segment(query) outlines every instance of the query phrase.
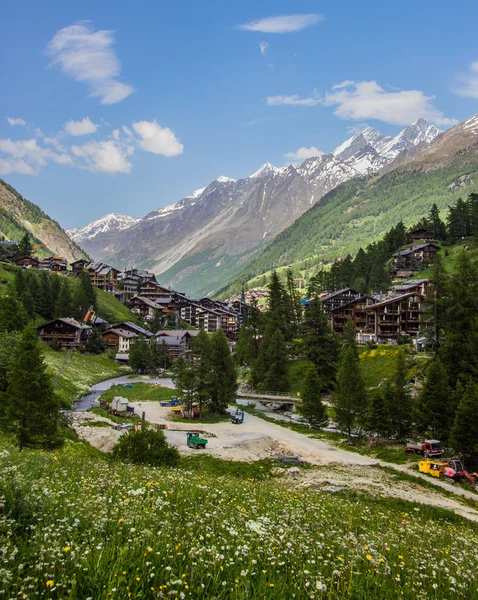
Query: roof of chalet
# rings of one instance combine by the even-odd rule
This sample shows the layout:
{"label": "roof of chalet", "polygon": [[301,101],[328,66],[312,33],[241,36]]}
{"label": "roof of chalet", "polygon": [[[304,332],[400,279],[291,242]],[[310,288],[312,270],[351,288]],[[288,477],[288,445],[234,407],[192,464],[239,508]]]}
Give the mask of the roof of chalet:
{"label": "roof of chalet", "polygon": [[114,271],[118,273],[122,272],[121,271],[111,266],[104,263],[98,262],[99,263],[94,262],[89,264],[88,269],[89,270],[93,270],[96,274],[101,275],[107,275],[110,271]]}
{"label": "roof of chalet", "polygon": [[118,329],[123,329],[124,327],[125,326],[139,335],[142,335],[148,337],[152,337],[153,334],[149,331],[139,326],[134,323],[128,321],[124,321],[122,322],[116,323],[111,326],[111,328]]}
{"label": "roof of chalet", "polygon": [[159,309],[158,304],[154,301],[147,298],[145,298],[141,296],[134,296],[131,298],[131,302],[135,300],[137,300],[141,303],[146,305],[152,308]]}
{"label": "roof of chalet", "polygon": [[427,279],[416,279],[418,280],[414,280],[406,281],[399,285],[395,286],[395,290],[404,292],[407,290],[420,286],[425,283],[429,282],[429,280]]}
{"label": "roof of chalet", "polygon": [[79,259],[70,263],[70,267],[71,266],[81,263],[88,264],[90,264],[90,261],[86,259]]}
{"label": "roof of chalet", "polygon": [[417,251],[424,249],[424,248],[432,246],[433,247],[438,248],[440,247],[436,244],[432,242],[427,242],[425,243],[413,246],[404,250],[398,252],[393,255],[394,256],[405,256]]}
{"label": "roof of chalet", "polygon": [[414,292],[409,292],[411,293],[408,293],[396,296],[392,296],[392,297],[385,300],[369,306],[367,310],[374,310],[379,307],[405,299],[412,296],[418,296],[423,299],[423,296]]}
{"label": "roof of chalet", "polygon": [[91,330],[91,326],[72,318],[57,318],[36,328],[38,330],[40,330],[47,326],[59,321],[69,325],[77,329],[84,330]]}
{"label": "roof of chalet", "polygon": [[154,334],[155,337],[171,337],[180,336],[181,338],[187,335],[191,337],[195,337],[199,334],[199,330],[160,330]]}
{"label": "roof of chalet", "polygon": [[357,295],[361,294],[357,291],[350,288],[343,288],[341,289],[336,291],[319,298],[322,302],[329,300],[335,297],[348,291],[350,291]]}
{"label": "roof of chalet", "polygon": [[117,328],[111,328],[103,332],[103,336],[104,335],[108,333],[112,333],[116,334],[120,337],[126,338],[127,339],[131,339],[137,337],[138,334],[122,329],[118,328]]}
{"label": "roof of chalet", "polygon": [[174,301],[172,297],[166,297],[164,298],[158,298],[155,300],[156,304],[168,304]]}
{"label": "roof of chalet", "polygon": [[365,299],[369,299],[373,301],[375,304],[376,300],[374,297],[364,294],[359,297],[355,298],[348,302],[342,305],[331,310],[331,312],[339,311],[348,306],[359,302],[364,300]]}

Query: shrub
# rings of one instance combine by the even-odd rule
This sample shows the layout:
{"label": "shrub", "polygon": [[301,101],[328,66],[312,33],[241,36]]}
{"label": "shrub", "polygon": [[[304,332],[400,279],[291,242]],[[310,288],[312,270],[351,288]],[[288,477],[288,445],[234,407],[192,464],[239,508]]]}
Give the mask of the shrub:
{"label": "shrub", "polygon": [[113,450],[113,456],[126,462],[130,462],[136,464],[146,464],[154,466],[172,466],[176,465],[179,459],[179,453],[177,449],[168,445],[164,433],[160,430],[155,430],[143,425],[141,429],[136,431],[131,431],[121,437],[118,443]]}

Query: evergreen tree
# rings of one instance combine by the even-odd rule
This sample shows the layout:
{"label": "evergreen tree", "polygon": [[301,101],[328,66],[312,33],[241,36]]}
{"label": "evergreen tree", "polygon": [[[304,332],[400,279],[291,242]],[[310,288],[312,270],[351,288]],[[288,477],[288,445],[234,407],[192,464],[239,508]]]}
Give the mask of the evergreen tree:
{"label": "evergreen tree", "polygon": [[287,363],[287,350],[284,336],[280,330],[272,331],[268,330],[266,334],[260,349],[259,354],[263,353],[266,368],[261,387],[267,391],[272,391],[285,392],[288,388]]}
{"label": "evergreen tree", "polygon": [[34,301],[35,305],[35,312],[39,314],[41,305],[39,284],[37,275],[29,270],[25,272],[26,278],[26,288],[30,293]]}
{"label": "evergreen tree", "polygon": [[8,295],[0,296],[0,332],[8,332],[22,331],[28,322],[28,316],[22,304],[18,299],[13,286],[8,289],[7,294]]}
{"label": "evergreen tree", "polygon": [[202,328],[198,335],[192,340],[192,361],[195,367],[195,375],[196,399],[199,404],[200,415],[202,416],[203,407],[209,403],[212,393],[212,387],[213,383],[211,363],[211,342],[209,336]]}
{"label": "evergreen tree", "polygon": [[440,217],[438,208],[436,204],[434,203],[431,208],[427,219],[428,229],[432,238],[439,241],[445,241],[447,237],[447,233],[445,224]]}
{"label": "evergreen tree", "polygon": [[322,401],[321,392],[322,386],[314,366],[309,366],[305,369],[304,378],[301,390],[300,402],[297,407],[298,412],[302,415],[311,426],[315,428],[326,426],[328,421],[326,408]]}
{"label": "evergreen tree", "polygon": [[437,255],[434,265],[432,266],[431,285],[427,292],[423,306],[423,312],[421,316],[421,324],[427,338],[427,346],[432,349],[437,353],[439,349],[444,335],[445,319],[448,300],[447,296],[448,290],[448,278],[440,255]]}
{"label": "evergreen tree", "polygon": [[22,303],[26,313],[28,321],[29,322],[34,320],[36,316],[36,309],[34,300],[29,290],[26,290],[22,296]]}
{"label": "evergreen tree", "polygon": [[305,355],[315,366],[323,387],[322,392],[330,391],[333,387],[335,379],[338,351],[337,341],[333,335],[328,319],[323,309],[323,306],[319,299],[315,298],[310,301],[305,311],[304,327],[305,331],[304,336],[304,343]]}
{"label": "evergreen tree", "polygon": [[50,277],[47,272],[42,272],[40,276],[39,287],[39,292],[38,299],[36,303],[37,312],[46,319],[50,319],[52,316],[54,310],[52,293],[50,281]]}
{"label": "evergreen tree", "polygon": [[193,404],[196,400],[196,391],[197,393],[195,366],[192,360],[186,360],[182,357],[179,357],[175,362],[173,368],[173,380],[179,396],[183,404],[186,406],[187,410],[191,410]]}
{"label": "evergreen tree", "polygon": [[100,354],[105,351],[106,345],[103,337],[99,331],[93,331],[88,340],[86,345],[86,349],[89,353],[96,354]]}
{"label": "evergreen tree", "polygon": [[75,318],[81,321],[91,305],[95,311],[97,308],[96,292],[91,280],[89,273],[83,270],[79,275],[77,287],[73,296],[73,303],[75,307]]}
{"label": "evergreen tree", "polygon": [[155,310],[154,313],[152,320],[149,323],[149,328],[151,332],[155,333],[161,330],[162,328],[162,320],[163,322],[162,312],[159,310]]}
{"label": "evergreen tree", "polygon": [[150,348],[146,340],[142,337],[138,337],[133,340],[130,345],[129,356],[129,364],[132,369],[137,372],[146,372],[150,366],[151,358]]}
{"label": "evergreen tree", "polygon": [[21,297],[28,287],[28,283],[26,274],[24,270],[20,269],[20,270],[16,271],[14,278],[14,284],[16,292],[18,297]]}
{"label": "evergreen tree", "polygon": [[390,430],[390,417],[386,395],[382,389],[378,388],[373,391],[370,398],[366,421],[366,427],[369,432],[376,434],[378,438],[387,436]]}
{"label": "evergreen tree", "polygon": [[363,377],[360,369],[359,360],[356,354],[352,348],[345,346],[341,352],[337,375],[337,383],[332,397],[338,423],[341,428],[347,432],[350,441],[351,435],[351,431],[354,425],[358,425],[363,428],[363,420],[366,413],[367,400],[365,387]]}
{"label": "evergreen tree", "polygon": [[408,373],[405,353],[401,349],[397,355],[396,366],[396,371],[392,382],[391,401],[392,399],[391,421],[392,427],[397,439],[401,441],[409,435],[412,421],[412,402],[410,393],[407,388],[408,382]]}
{"label": "evergreen tree", "polygon": [[55,300],[54,309],[54,318],[63,318],[71,316],[76,312],[71,297],[70,292],[70,288],[67,281],[64,280],[60,288],[58,295]]}
{"label": "evergreen tree", "polygon": [[22,334],[15,352],[10,363],[7,377],[8,383],[5,394],[6,414],[6,422],[9,428],[15,435],[20,449],[31,446],[51,447],[59,444],[59,436],[58,432],[60,403],[58,397],[54,393],[51,376],[47,373],[40,350],[36,331],[33,325],[29,325]]}
{"label": "evergreen tree", "polygon": [[212,412],[218,414],[224,413],[230,403],[235,401],[237,386],[237,376],[233,358],[230,350],[229,343],[223,331],[221,329],[210,336],[210,365],[211,369],[210,400],[210,407]]}
{"label": "evergreen tree", "polygon": [[437,357],[429,364],[426,374],[426,378],[422,390],[415,403],[414,418],[417,431],[425,437],[429,435],[444,442],[448,440],[454,415],[454,410],[451,391],[448,384],[447,373]]}
{"label": "evergreen tree", "polygon": [[470,235],[474,236],[478,236],[478,193],[471,193],[468,198],[469,211],[470,227]]}
{"label": "evergreen tree", "polygon": [[269,293],[268,302],[269,306],[266,316],[266,328],[281,331],[286,339],[289,339],[291,331],[290,313],[288,309],[288,303],[286,291],[276,271],[273,271],[268,286]]}
{"label": "evergreen tree", "polygon": [[19,257],[26,256],[32,256],[33,252],[33,246],[29,234],[25,233],[17,247],[16,255]]}
{"label": "evergreen tree", "polygon": [[255,349],[254,338],[254,334],[253,329],[244,324],[239,331],[238,339],[235,350],[235,360],[237,365],[242,366],[251,366],[257,357]]}
{"label": "evergreen tree", "polygon": [[165,341],[163,340],[157,344],[158,351],[157,358],[157,362],[160,368],[165,370],[170,367],[172,362],[168,347]]}
{"label": "evergreen tree", "polygon": [[59,275],[53,275],[50,279],[50,288],[52,300],[52,307],[51,311],[52,317],[54,314],[54,306],[59,294],[62,284],[63,278]]}
{"label": "evergreen tree", "polygon": [[296,335],[302,314],[301,299],[294,280],[292,270],[289,268],[286,273],[286,300],[287,304],[288,320],[291,324],[292,335]]}
{"label": "evergreen tree", "polygon": [[124,462],[129,462],[135,464],[145,464],[153,466],[173,466],[177,464],[179,460],[179,453],[177,448],[168,445],[163,431],[152,429],[143,425],[138,431],[132,430],[126,434],[121,436],[113,451],[113,456]]}
{"label": "evergreen tree", "polygon": [[472,458],[474,464],[478,458],[478,383],[470,381],[467,386],[458,406],[451,433],[450,440],[454,450]]}
{"label": "evergreen tree", "polygon": [[459,198],[453,206],[449,206],[449,210],[447,220],[447,227],[448,237],[452,240],[454,240],[466,237],[470,234],[470,220],[469,207],[468,203]]}

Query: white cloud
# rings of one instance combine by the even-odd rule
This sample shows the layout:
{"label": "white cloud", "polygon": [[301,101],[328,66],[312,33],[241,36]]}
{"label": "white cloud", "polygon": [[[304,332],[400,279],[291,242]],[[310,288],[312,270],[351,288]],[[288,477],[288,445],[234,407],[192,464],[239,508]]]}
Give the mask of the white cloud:
{"label": "white cloud", "polygon": [[266,18],[249,22],[238,26],[239,29],[266,33],[286,33],[298,31],[322,21],[326,17],[317,13],[312,14],[301,14],[285,15]]}
{"label": "white cloud", "polygon": [[69,121],[65,124],[64,128],[66,132],[73,136],[78,136],[91,134],[97,132],[98,126],[90,121],[89,117],[85,117],[82,121]]}
{"label": "white cloud", "polygon": [[320,99],[315,92],[312,96],[307,98],[301,98],[297,95],[283,96],[279,95],[275,96],[267,97],[267,105],[295,105],[310,106],[314,106],[320,103]]}
{"label": "white cloud", "polygon": [[138,122],[133,122],[133,130],[142,138],[138,143],[139,147],[146,151],[170,157],[182,154],[183,150],[183,146],[177,138],[172,130],[168,128],[163,128],[155,121],[142,121]]}
{"label": "white cloud", "polygon": [[38,174],[39,170],[51,161],[61,164],[72,164],[72,157],[65,153],[57,153],[48,148],[39,146],[36,139],[13,141],[10,138],[6,139],[0,139],[0,152],[8,157],[0,157],[2,164],[2,173],[17,172],[25,174],[34,175]]}
{"label": "white cloud", "polygon": [[458,95],[478,99],[478,61],[474,61],[470,66],[469,71],[467,74],[460,76],[460,79],[462,83],[460,87],[454,90]]}
{"label": "white cloud", "polygon": [[119,145],[112,141],[91,141],[81,146],[74,145],[70,148],[75,156],[80,159],[80,166],[90,170],[111,173],[129,173],[133,165],[126,159],[126,153]]}
{"label": "white cloud", "polygon": [[270,45],[268,42],[267,42],[264,41],[259,43],[259,48],[262,55],[265,55]]}
{"label": "white cloud", "polygon": [[325,106],[336,106],[334,114],[344,119],[360,120],[369,119],[375,119],[396,125],[407,125],[423,117],[439,125],[447,125],[456,124],[457,120],[444,117],[442,112],[433,106],[434,96],[426,96],[421,90],[406,90],[386,92],[376,81],[353,82],[347,81],[334,87],[332,92],[325,95],[321,102]]}
{"label": "white cloud", "polygon": [[303,147],[298,148],[295,152],[290,152],[285,154],[284,156],[292,161],[297,162],[297,161],[301,162],[308,158],[320,156],[325,153],[321,151],[314,146],[309,147],[311,148]]}
{"label": "white cloud", "polygon": [[370,127],[368,123],[364,122],[360,123],[348,126],[346,129],[347,134],[354,135],[360,133],[369,127]]}
{"label": "white cloud", "polygon": [[26,126],[27,124],[28,123],[21,118],[16,118],[6,117],[6,118],[8,122],[11,126]]}
{"label": "white cloud", "polygon": [[96,31],[85,22],[80,22],[68,27],[58,30],[46,48],[46,53],[52,57],[52,64],[56,65],[69,77],[77,81],[85,83],[89,86],[90,96],[99,98],[101,104],[113,104],[119,102],[135,91],[131,86],[118,81],[121,70],[121,64],[112,48],[115,42],[114,37],[114,31],[108,30]]}
{"label": "white cloud", "polygon": [[120,132],[119,129],[116,129],[112,131],[112,135],[113,139],[118,140],[119,140],[120,136]]}
{"label": "white cloud", "polygon": [[129,137],[132,137],[133,135],[132,131],[126,126],[123,125],[122,128],[123,132]]}
{"label": "white cloud", "polygon": [[273,96],[267,98],[267,105],[335,106],[334,114],[344,119],[355,120],[376,119],[395,125],[408,125],[422,117],[439,126],[448,126],[456,124],[458,120],[445,117],[442,112],[433,106],[434,96],[427,96],[419,90],[386,91],[375,81],[356,82],[352,81],[345,81],[332,87],[332,91],[320,96],[315,90],[310,97],[301,98],[297,95],[285,96]]}

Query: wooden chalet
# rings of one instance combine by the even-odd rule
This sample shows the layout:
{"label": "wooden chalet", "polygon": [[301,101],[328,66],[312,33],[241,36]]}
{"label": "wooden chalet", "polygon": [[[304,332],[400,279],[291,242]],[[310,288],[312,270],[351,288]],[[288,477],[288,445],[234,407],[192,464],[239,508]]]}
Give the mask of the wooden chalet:
{"label": "wooden chalet", "polygon": [[72,273],[76,276],[80,274],[90,263],[91,262],[85,259],[80,259],[70,263],[70,265]]}
{"label": "wooden chalet", "polygon": [[21,266],[25,268],[33,268],[38,269],[40,264],[39,260],[34,257],[30,256],[23,256],[16,259],[15,262],[16,265]]}
{"label": "wooden chalet", "polygon": [[208,333],[213,333],[217,331],[221,326],[221,316],[219,312],[206,308],[199,308],[197,316],[197,325],[200,329],[204,329]]}
{"label": "wooden chalet", "polygon": [[199,334],[199,331],[195,330],[163,330],[156,333],[154,337],[156,342],[160,344],[164,342],[168,347],[168,353],[173,360],[175,360],[180,357],[186,357],[190,349],[191,340]]}
{"label": "wooden chalet", "polygon": [[433,263],[435,261],[439,248],[439,246],[431,242],[421,244],[412,246],[396,253],[393,255],[394,265],[393,274],[397,276],[403,275],[407,276],[411,272],[422,269]]}
{"label": "wooden chalet", "polygon": [[86,344],[91,334],[92,327],[72,318],[59,318],[37,328],[39,338],[43,341],[49,343],[57,343],[63,348],[75,348]]}
{"label": "wooden chalet", "polygon": [[130,303],[132,313],[141,316],[144,320],[148,321],[153,319],[157,312],[163,313],[163,307],[152,300],[139,296],[133,296],[130,301],[129,305]]}
{"label": "wooden chalet", "polygon": [[418,335],[420,330],[420,316],[422,312],[423,296],[415,293],[406,294],[390,298],[367,307],[367,325],[364,331],[370,333],[376,343],[386,343],[404,337],[412,338]]}
{"label": "wooden chalet", "polygon": [[52,256],[39,260],[39,269],[41,270],[54,272],[59,274],[66,275],[67,273],[67,261],[61,257]]}
{"label": "wooden chalet", "polygon": [[344,288],[331,293],[325,295],[320,298],[321,303],[322,302],[325,313],[330,316],[333,310],[356,299],[360,298],[363,295],[359,292],[350,288]]}
{"label": "wooden chalet", "polygon": [[124,330],[129,331],[143,337],[149,338],[153,337],[153,333],[149,331],[134,323],[127,321],[116,323],[111,325],[111,329],[120,329]]}
{"label": "wooden chalet", "polygon": [[131,340],[132,340],[138,337],[138,334],[132,332],[124,329],[118,328],[119,329],[112,328],[104,331],[102,335],[107,349],[115,350],[118,353],[129,353],[130,346]]}
{"label": "wooden chalet", "polygon": [[198,313],[201,308],[198,301],[188,298],[180,293],[173,293],[172,297],[173,299],[173,306],[180,318],[180,319],[194,327],[198,327]]}
{"label": "wooden chalet", "polygon": [[406,281],[398,285],[394,286],[394,290],[397,295],[401,295],[414,292],[420,295],[425,296],[430,286],[430,280],[426,279],[419,279]]}
{"label": "wooden chalet", "polygon": [[344,332],[346,324],[349,318],[352,318],[355,331],[360,332],[366,328],[367,324],[367,308],[377,302],[372,296],[364,295],[347,303],[330,310],[332,330],[335,335],[342,335]]}
{"label": "wooden chalet", "polygon": [[99,262],[97,263],[91,263],[87,268],[94,286],[106,292],[114,293],[116,290],[118,280],[119,270],[104,263]]}
{"label": "wooden chalet", "polygon": [[430,238],[430,235],[427,229],[423,227],[421,227],[409,232],[408,231],[408,236],[411,241],[419,241],[426,240]]}
{"label": "wooden chalet", "polygon": [[156,283],[156,278],[154,274],[146,270],[134,269],[129,269],[124,271],[121,278],[122,290],[117,292],[117,294],[122,296],[122,301],[127,304],[131,298],[136,295],[141,295],[140,290],[141,285],[144,281],[148,280]]}

